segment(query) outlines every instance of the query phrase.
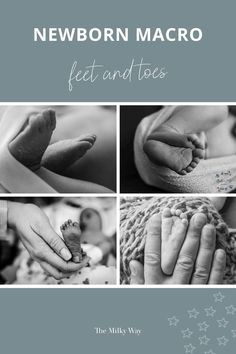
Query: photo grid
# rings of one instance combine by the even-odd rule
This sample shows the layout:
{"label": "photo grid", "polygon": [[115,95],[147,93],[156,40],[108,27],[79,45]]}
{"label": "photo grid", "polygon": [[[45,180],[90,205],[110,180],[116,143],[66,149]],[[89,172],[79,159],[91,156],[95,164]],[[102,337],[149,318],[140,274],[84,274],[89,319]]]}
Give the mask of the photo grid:
{"label": "photo grid", "polygon": [[228,286],[236,284],[236,168],[236,106],[231,105],[181,104],[164,105],[158,102],[152,105],[132,104],[50,104],[0,104],[0,286],[81,287],[114,287],[207,286],[223,285]]}

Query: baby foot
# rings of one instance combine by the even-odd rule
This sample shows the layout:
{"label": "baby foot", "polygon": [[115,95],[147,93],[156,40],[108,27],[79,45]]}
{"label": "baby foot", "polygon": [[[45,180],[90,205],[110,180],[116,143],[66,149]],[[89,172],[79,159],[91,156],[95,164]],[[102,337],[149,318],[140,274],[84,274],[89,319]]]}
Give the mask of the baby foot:
{"label": "baby foot", "polygon": [[161,131],[155,132],[148,137],[145,143],[143,148],[148,157],[153,163],[167,167],[181,175],[185,175],[193,171],[196,167],[200,160],[204,158],[204,146],[200,139],[199,139],[197,135],[193,134],[186,135],[166,130],[167,131]]}
{"label": "baby foot", "polygon": [[32,170],[32,171],[36,171],[41,165],[41,160],[44,153],[50,141],[52,133],[56,126],[56,122],[55,111],[48,109],[40,113],[35,114],[31,114],[27,122],[24,126],[21,132],[13,139],[9,145],[9,150],[14,157],[21,163],[26,167]]}
{"label": "baby foot", "polygon": [[51,145],[49,145],[43,156],[42,161],[42,166],[56,173],[61,173],[64,171],[76,161],[80,158],[85,155],[88,150],[92,148],[96,140],[96,136],[88,134],[89,135],[83,135],[76,139],[69,139],[57,142]]}
{"label": "baby foot", "polygon": [[64,240],[72,255],[72,261],[76,263],[80,263],[83,259],[85,255],[81,247],[81,241],[80,243],[81,236],[81,232],[79,224],[76,222],[72,223],[72,220],[68,220],[61,226],[61,230]]}
{"label": "baby foot", "polygon": [[162,217],[161,236],[162,240],[161,245],[161,265],[162,269],[165,274],[172,275],[178,255],[184,241],[187,232],[188,224],[187,215],[180,210],[174,209],[165,208],[162,213]]}

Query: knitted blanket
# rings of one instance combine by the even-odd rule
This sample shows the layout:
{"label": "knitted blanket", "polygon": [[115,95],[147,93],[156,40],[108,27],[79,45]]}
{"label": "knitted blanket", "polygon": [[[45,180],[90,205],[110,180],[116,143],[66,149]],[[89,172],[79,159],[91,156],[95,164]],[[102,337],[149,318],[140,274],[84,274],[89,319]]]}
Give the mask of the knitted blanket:
{"label": "knitted blanket", "polygon": [[121,284],[130,284],[130,273],[129,264],[131,260],[137,260],[143,263],[144,259],[145,231],[145,226],[149,219],[152,215],[160,212],[167,207],[171,209],[179,209],[187,215],[189,221],[193,215],[198,212],[204,213],[207,217],[207,221],[215,226],[217,239],[216,248],[222,248],[226,250],[227,256],[227,265],[224,280],[225,283],[232,284],[236,283],[236,232],[231,232],[219,213],[209,199],[204,197],[174,197],[140,197],[129,197],[121,199],[120,216],[121,237],[120,242],[120,254]]}

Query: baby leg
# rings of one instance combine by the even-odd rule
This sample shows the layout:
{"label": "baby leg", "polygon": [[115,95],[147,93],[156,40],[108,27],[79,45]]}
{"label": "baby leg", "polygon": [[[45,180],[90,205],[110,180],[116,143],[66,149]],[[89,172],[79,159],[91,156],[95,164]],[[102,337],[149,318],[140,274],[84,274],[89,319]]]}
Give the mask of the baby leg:
{"label": "baby leg", "polygon": [[40,169],[42,157],[50,141],[53,131],[56,126],[56,122],[55,111],[48,109],[36,114],[31,114],[27,122],[20,133],[10,142],[9,146],[9,150],[14,157],[21,163],[26,167],[34,171]]}
{"label": "baby leg", "polygon": [[202,131],[207,131],[213,128],[221,123],[227,119],[228,115],[228,107],[220,105],[221,106],[208,106],[202,105],[204,106],[179,106],[175,111],[168,121],[168,125],[164,124],[163,126],[168,126],[183,134],[187,134],[198,133]]}
{"label": "baby leg", "polygon": [[75,162],[86,154],[88,150],[92,148],[96,140],[96,135],[86,134],[81,136],[76,139],[70,139],[59,141],[53,144],[49,145],[44,154],[42,160],[42,166],[43,166],[51,171],[58,173],[62,173]]}

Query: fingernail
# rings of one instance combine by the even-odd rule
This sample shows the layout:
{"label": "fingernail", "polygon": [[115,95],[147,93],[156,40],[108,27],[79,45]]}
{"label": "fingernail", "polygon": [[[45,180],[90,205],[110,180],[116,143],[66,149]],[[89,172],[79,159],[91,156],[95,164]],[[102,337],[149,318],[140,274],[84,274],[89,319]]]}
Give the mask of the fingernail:
{"label": "fingernail", "polygon": [[130,266],[131,273],[134,277],[137,273],[136,270],[136,268],[132,262],[131,261]]}
{"label": "fingernail", "polygon": [[63,259],[67,261],[71,258],[71,254],[68,249],[64,248],[60,251],[60,253]]}
{"label": "fingernail", "polygon": [[226,254],[224,250],[222,249],[217,249],[216,254],[215,252],[215,256],[217,260],[218,261],[224,261],[226,257]]}
{"label": "fingernail", "polygon": [[194,217],[194,225],[198,227],[201,227],[205,225],[206,223],[206,218],[204,214],[195,214]]}

